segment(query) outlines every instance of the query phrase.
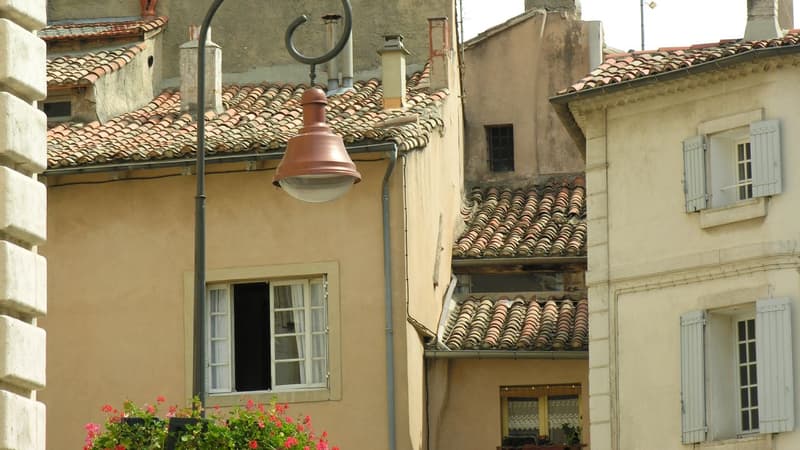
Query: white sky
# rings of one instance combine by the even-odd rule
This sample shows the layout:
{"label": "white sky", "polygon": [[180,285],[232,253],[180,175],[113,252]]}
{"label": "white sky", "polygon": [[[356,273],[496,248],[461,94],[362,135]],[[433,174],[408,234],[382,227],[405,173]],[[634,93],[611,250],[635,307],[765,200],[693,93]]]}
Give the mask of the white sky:
{"label": "white sky", "polygon": [[[647,49],[715,42],[721,39],[740,38],[744,33],[746,18],[746,0],[655,0],[657,4],[653,10],[645,5],[645,45]],[[640,49],[640,0],[581,0],[582,20],[602,20],[607,45],[621,50]],[[524,0],[463,0],[464,38],[468,39],[488,28],[524,12]],[[795,28],[800,24],[800,3],[794,8]]]}

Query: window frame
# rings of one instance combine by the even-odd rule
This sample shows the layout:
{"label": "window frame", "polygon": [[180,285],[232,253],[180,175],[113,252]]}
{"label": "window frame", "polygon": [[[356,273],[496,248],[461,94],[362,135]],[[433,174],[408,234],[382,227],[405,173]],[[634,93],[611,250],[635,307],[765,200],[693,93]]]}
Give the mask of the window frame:
{"label": "window frame", "polygon": [[[515,153],[514,130],[513,124],[497,124],[483,126],[486,138],[487,152],[487,159],[489,170],[494,173],[515,172]],[[503,137],[508,140],[508,145],[504,147],[496,146],[493,133],[499,130],[506,131],[511,135]],[[504,167],[498,168],[497,165],[501,160],[505,165]],[[502,150],[504,158],[498,157],[497,153]]]}
{"label": "window frame", "polygon": [[[552,396],[577,396],[577,401],[579,421],[582,422],[583,414],[581,403],[581,386],[578,382],[570,384],[534,385],[512,386],[501,386],[500,391],[501,433],[500,437],[501,441],[507,437],[511,437],[509,433],[509,418],[508,399],[513,398],[536,399],[538,404],[539,433],[537,437],[543,436],[549,438],[550,434],[549,412],[548,399]],[[578,426],[582,431],[582,425]],[[546,430],[546,434],[541,433]]]}
{"label": "window frame", "polygon": [[[231,285],[252,282],[279,282],[283,280],[311,279],[325,277],[327,284],[327,300],[324,304],[327,317],[327,386],[309,388],[293,386],[289,388],[264,391],[249,391],[243,392],[233,391],[233,384],[231,380],[231,392],[208,392],[208,399],[221,407],[240,406],[243,402],[245,397],[258,402],[268,403],[273,399],[287,403],[334,400],[340,400],[342,396],[341,371],[341,323],[339,267],[338,262],[333,261],[257,266],[206,270],[207,289],[215,285]],[[188,399],[192,397],[193,352],[194,332],[193,327],[194,305],[194,272],[184,272],[184,370],[185,392]]]}

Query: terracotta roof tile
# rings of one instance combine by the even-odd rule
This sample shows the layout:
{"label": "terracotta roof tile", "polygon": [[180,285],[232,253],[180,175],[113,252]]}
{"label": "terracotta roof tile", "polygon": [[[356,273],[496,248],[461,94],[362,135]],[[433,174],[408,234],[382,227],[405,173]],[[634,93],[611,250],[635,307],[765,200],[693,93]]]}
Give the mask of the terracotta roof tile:
{"label": "terracotta roof tile", "polygon": [[158,17],[122,18],[99,20],[94,22],[80,21],[67,21],[50,25],[39,31],[38,36],[47,42],[54,41],[77,40],[105,39],[138,36],[142,36],[146,33],[164,27],[169,19],[165,16],[156,16]]}
{"label": "terracotta roof tile", "polygon": [[784,37],[769,40],[753,41],[746,41],[727,39],[716,43],[698,44],[687,47],[669,47],[656,50],[638,51],[606,55],[605,61],[588,75],[571,86],[558,92],[561,95],[588,90],[593,88],[624,83],[648,76],[664,73],[769,47],[788,47],[797,46],[800,50],[800,29],[790,30]]}
{"label": "terracotta roof tile", "polygon": [[61,87],[94,84],[101,77],[120,69],[130,62],[147,47],[143,42],[132,46],[77,55],[64,55],[47,60],[47,78],[48,86],[57,86]]}
{"label": "terracotta roof tile", "polygon": [[573,256],[585,254],[586,236],[586,211],[585,184],[583,176],[552,180],[544,185],[513,189],[506,187],[473,188],[468,198],[468,203],[462,211],[466,227],[453,246],[453,256],[457,258],[550,256]]}
{"label": "terracotta roof tile", "polygon": [[501,350],[546,351],[586,350],[588,345],[588,302],[586,298],[575,300],[567,297],[542,299],[533,296],[527,299],[521,296],[493,298],[472,296],[459,303],[450,316],[444,335],[444,344],[451,350]]}
{"label": "terracotta roof tile", "polygon": [[[180,111],[180,91],[166,90],[144,107],[102,123],[55,123],[48,131],[48,164],[50,168],[96,165],[105,163],[194,157],[196,141],[196,124],[191,115]],[[306,87],[302,85],[283,85],[264,83],[252,85],[229,85],[224,87],[222,96],[225,110],[221,114],[206,113],[206,130],[208,154],[256,153],[284,148],[289,138],[297,133],[302,125],[300,98]],[[396,142],[400,151],[424,147],[428,143],[432,131],[444,127],[440,112],[440,101],[447,96],[447,90],[432,92],[418,85],[424,74],[416,73],[407,81],[408,98],[406,110],[382,110],[382,86],[378,80],[358,81],[352,91],[329,98],[327,119],[334,132],[342,136],[346,144],[367,140]],[[406,116],[418,118],[413,121],[405,121],[397,126],[381,127],[387,120]]]}

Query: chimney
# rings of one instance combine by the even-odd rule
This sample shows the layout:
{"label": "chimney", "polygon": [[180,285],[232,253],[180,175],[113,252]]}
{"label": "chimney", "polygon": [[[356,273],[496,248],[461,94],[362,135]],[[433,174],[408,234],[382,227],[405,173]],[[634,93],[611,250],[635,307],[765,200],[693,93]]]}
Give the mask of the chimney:
{"label": "chimney", "polygon": [[339,64],[342,76],[340,93],[353,89],[354,80],[353,79],[353,40],[352,29],[350,35],[339,57],[341,58]]}
{"label": "chimney", "polygon": [[532,9],[542,9],[546,11],[563,11],[573,13],[575,14],[576,18],[580,18],[581,9],[580,0],[525,0],[525,11],[528,11]]}
{"label": "chimney", "polygon": [[781,37],[782,33],[779,27],[778,20],[778,0],[747,0],[748,18],[744,38],[745,41],[765,40]]}
{"label": "chimney", "polygon": [[409,53],[403,45],[403,37],[398,34],[396,35],[384,35],[384,46],[379,52],[382,58],[383,109],[396,109],[405,107],[406,81],[406,62],[405,58]]}
{"label": "chimney", "polygon": [[[197,96],[198,92],[197,77],[197,63],[199,27],[193,24],[189,29],[189,41],[180,46],[181,101],[181,111],[195,112],[197,108]],[[223,110],[221,97],[222,89],[221,47],[211,41],[211,32],[209,28],[206,44],[205,105],[205,109],[219,113]]]}
{"label": "chimney", "polygon": [[429,49],[430,71],[430,87],[433,89],[449,88],[449,63],[451,59],[451,51],[450,28],[447,17],[435,17],[428,19],[429,25]]}
{"label": "chimney", "polygon": [[780,28],[783,30],[790,30],[794,29],[793,16],[793,0],[779,0],[778,19]]}
{"label": "chimney", "polygon": [[[339,36],[339,23],[341,16],[337,14],[328,14],[322,17],[325,24],[326,32],[326,45],[328,49],[332,49],[334,47]],[[334,95],[339,89],[339,76],[338,57],[334,57],[327,63],[328,85],[327,95]]]}
{"label": "chimney", "polygon": [[141,10],[141,17],[152,17],[156,15],[155,11],[158,0],[140,0]]}

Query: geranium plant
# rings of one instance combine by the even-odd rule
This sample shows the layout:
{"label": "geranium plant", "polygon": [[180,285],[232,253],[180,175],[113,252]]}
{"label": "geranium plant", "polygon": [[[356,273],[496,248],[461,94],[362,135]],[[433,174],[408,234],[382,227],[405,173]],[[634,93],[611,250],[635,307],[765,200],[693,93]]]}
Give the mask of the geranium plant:
{"label": "geranium plant", "polygon": [[[142,450],[163,449],[165,441],[173,442],[175,450],[260,449],[283,450],[329,450],[327,431],[316,436],[309,416],[292,417],[288,412],[289,405],[274,402],[264,405],[248,400],[245,407],[225,410],[214,408],[202,419],[203,406],[196,399],[192,407],[181,409],[171,405],[163,417],[159,416],[158,406],[165,402],[160,396],[154,405],[138,407],[127,400],[120,411],[106,404],[101,410],[108,414],[103,429],[97,424],[91,423],[86,425],[87,433],[84,450]],[[180,434],[167,437],[172,432],[167,423],[174,418],[196,418],[196,423],[185,426]],[[336,446],[330,450],[339,450]]]}

